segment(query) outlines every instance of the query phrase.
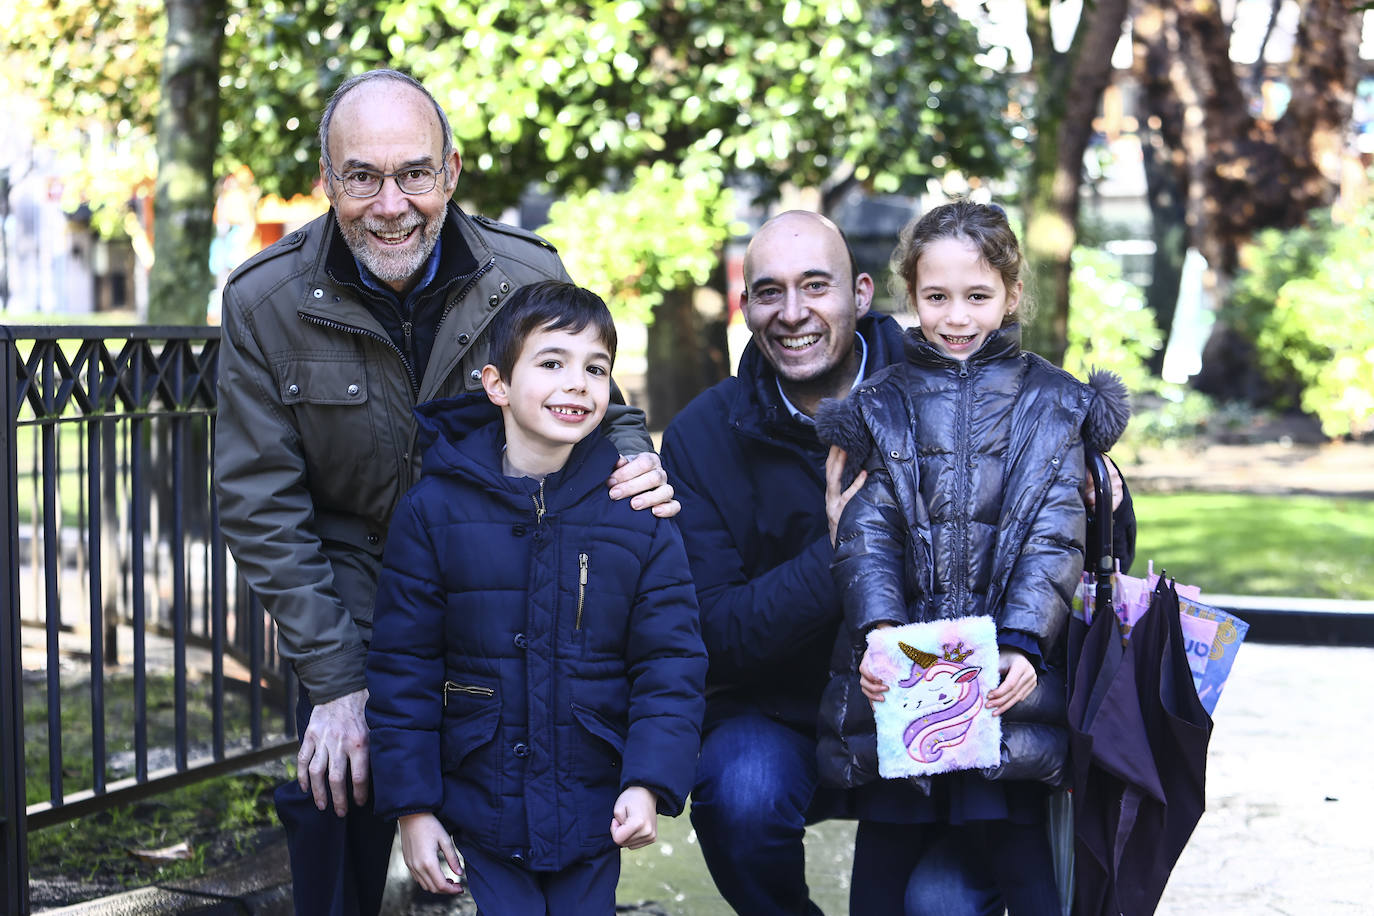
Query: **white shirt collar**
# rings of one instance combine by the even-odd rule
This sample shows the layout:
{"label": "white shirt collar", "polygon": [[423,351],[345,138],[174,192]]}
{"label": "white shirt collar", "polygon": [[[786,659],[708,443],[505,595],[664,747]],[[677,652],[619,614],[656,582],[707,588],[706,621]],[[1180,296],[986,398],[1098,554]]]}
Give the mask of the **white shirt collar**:
{"label": "white shirt collar", "polygon": [[[814,425],[814,420],[805,414],[790,401],[783,390],[780,377],[775,381],[783,404],[793,419],[806,425]],[[856,332],[857,349],[860,355],[860,362],[854,379],[851,385],[851,392],[866,376],[867,347],[863,337]]]}

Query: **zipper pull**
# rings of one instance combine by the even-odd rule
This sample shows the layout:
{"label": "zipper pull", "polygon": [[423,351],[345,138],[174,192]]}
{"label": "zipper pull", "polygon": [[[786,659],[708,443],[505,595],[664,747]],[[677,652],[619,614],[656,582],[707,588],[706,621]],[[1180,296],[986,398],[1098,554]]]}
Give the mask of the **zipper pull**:
{"label": "zipper pull", "polygon": [[536,513],[536,524],[542,524],[542,519],[546,511],[546,502],[544,496],[544,482],[540,479],[538,493],[532,495]]}
{"label": "zipper pull", "polygon": [[959,374],[960,378],[968,378],[968,369],[967,360],[965,360],[960,362],[960,370]]}
{"label": "zipper pull", "polygon": [[587,553],[579,553],[579,579],[578,598],[574,630],[580,630],[582,621],[588,575],[589,559]]}
{"label": "zipper pull", "polygon": [[449,691],[457,686],[456,684],[449,680],[444,681],[442,695],[442,705],[446,708],[448,699]]}
{"label": "zipper pull", "polygon": [[403,337],[408,341],[412,337],[413,327],[413,323],[408,320],[402,322]]}

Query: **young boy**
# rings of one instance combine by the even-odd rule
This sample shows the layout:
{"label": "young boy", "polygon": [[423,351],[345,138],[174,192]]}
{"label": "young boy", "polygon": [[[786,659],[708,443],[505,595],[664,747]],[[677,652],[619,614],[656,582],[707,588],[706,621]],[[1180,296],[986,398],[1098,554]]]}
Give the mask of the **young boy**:
{"label": "young boy", "polygon": [[686,555],[674,524],[610,499],[604,485],[619,456],[598,428],[607,406],[617,332],[603,300],[587,290],[552,281],[520,288],[493,320],[483,386],[502,417],[474,429],[475,417],[492,417],[490,405],[476,400],[431,402],[416,409],[427,445],[421,480],[404,497],[393,519],[376,602],[374,638],[367,658],[368,718],[378,813],[399,818],[405,862],[418,883],[429,892],[461,893],[459,849],[474,900],[484,914],[611,914],[619,872],[619,847],[640,848],[656,840],[656,813],[677,816],[691,787],[698,748],[706,661]]}

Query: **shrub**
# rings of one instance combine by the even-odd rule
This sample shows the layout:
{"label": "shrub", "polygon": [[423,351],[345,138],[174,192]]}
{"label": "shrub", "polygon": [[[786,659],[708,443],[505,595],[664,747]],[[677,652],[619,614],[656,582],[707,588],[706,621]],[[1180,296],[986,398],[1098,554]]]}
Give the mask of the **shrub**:
{"label": "shrub", "polygon": [[1301,386],[1300,406],[1317,417],[1328,437],[1360,435],[1374,430],[1374,279],[1368,271],[1369,253],[1374,247],[1374,211],[1368,209],[1347,224],[1336,225],[1327,213],[1315,212],[1306,226],[1286,231],[1270,230],[1260,233],[1247,253],[1227,309],[1228,320],[1255,343],[1264,373],[1273,381],[1297,380]]}
{"label": "shrub", "polygon": [[1152,377],[1147,362],[1152,353],[1163,346],[1162,336],[1151,312],[1146,307],[1141,289],[1122,278],[1122,270],[1115,258],[1101,250],[1080,248],[1074,251],[1070,294],[1071,308],[1069,313],[1064,368],[1083,379],[1093,367],[1109,369],[1120,375],[1133,394],[1154,391],[1158,381]]}

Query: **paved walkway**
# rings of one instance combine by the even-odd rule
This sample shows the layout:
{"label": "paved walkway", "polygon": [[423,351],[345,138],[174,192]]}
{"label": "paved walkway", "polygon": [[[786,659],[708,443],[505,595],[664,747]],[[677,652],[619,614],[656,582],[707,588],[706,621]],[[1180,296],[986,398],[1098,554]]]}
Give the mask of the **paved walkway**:
{"label": "paved walkway", "polygon": [[1207,770],[1207,810],[1174,871],[1158,912],[1163,916],[1260,916],[1264,914],[1338,916],[1374,913],[1374,735],[1369,722],[1370,698],[1374,696],[1374,649],[1248,644],[1241,647],[1225,691],[1216,708]]}

